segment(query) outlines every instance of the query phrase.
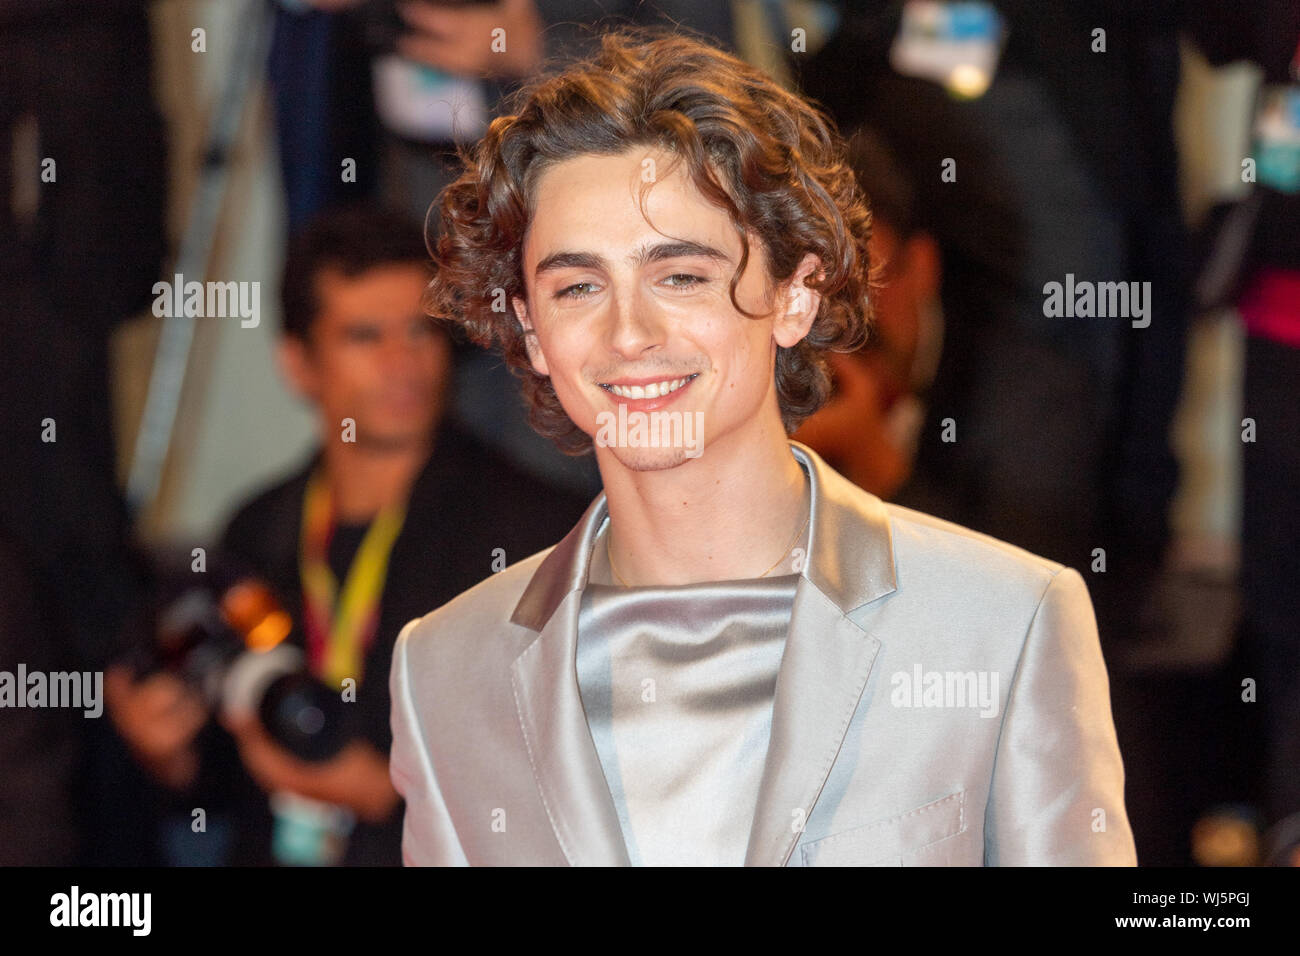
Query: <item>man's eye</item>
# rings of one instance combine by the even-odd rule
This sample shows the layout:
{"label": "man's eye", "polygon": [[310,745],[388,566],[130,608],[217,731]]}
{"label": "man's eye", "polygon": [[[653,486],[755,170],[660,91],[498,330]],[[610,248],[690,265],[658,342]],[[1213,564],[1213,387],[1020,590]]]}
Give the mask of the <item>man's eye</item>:
{"label": "man's eye", "polygon": [[589,292],[580,292],[574,291],[586,287],[594,287],[594,283],[586,282],[574,284],[560,290],[555,294],[555,298],[559,299],[563,298],[578,299],[588,298],[593,293]]}
{"label": "man's eye", "polygon": [[[582,291],[586,289],[594,289],[595,284],[588,282],[574,284],[558,291],[554,297],[558,299],[586,299],[595,293],[591,291]],[[665,278],[671,287],[680,288],[689,288],[707,283],[709,279],[697,275],[686,273],[676,273]]]}
{"label": "man's eye", "polygon": [[379,340],[379,333],[377,329],[364,327],[352,327],[346,331],[346,337],[349,341],[358,342],[372,342]]}

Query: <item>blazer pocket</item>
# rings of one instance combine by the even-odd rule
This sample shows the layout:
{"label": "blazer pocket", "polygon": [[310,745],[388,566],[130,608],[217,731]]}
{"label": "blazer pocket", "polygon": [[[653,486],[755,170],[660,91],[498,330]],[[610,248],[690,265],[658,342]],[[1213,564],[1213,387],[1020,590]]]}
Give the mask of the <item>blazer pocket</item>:
{"label": "blazer pocket", "polygon": [[902,865],[902,856],[962,832],[965,828],[965,788],[919,807],[873,823],[853,828],[801,845],[800,849],[803,866],[859,866]]}

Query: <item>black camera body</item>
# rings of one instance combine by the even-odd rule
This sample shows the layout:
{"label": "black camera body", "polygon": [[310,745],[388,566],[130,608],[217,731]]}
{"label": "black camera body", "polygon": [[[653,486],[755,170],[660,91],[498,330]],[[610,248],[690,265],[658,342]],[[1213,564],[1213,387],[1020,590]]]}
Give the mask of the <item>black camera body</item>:
{"label": "black camera body", "polygon": [[138,674],[166,670],[196,689],[211,711],[240,716],[256,714],[273,739],[303,761],[325,761],[336,755],[346,742],[342,729],[344,705],[340,694],[319,681],[308,671],[303,650],[286,640],[293,625],[268,585],[253,577],[208,572],[203,583],[188,587],[160,609],[153,627],[153,640],[137,648],[134,664]]}

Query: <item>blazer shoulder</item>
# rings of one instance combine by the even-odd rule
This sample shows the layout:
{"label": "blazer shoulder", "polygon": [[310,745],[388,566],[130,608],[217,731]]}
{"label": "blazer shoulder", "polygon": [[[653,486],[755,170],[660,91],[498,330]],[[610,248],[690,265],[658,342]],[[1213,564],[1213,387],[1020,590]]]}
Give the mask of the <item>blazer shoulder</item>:
{"label": "blazer shoulder", "polygon": [[985,582],[1015,583],[1041,593],[1066,565],[1036,554],[1011,543],[941,518],[892,503],[884,503],[889,518],[897,560],[902,568],[927,566],[951,579],[966,580],[974,584]]}

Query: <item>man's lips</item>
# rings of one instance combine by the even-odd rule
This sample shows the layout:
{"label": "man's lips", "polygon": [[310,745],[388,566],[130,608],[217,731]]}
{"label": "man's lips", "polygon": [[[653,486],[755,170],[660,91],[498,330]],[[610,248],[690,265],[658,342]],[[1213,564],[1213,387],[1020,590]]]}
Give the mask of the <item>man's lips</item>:
{"label": "man's lips", "polygon": [[692,373],[684,376],[674,377],[657,377],[627,378],[605,383],[598,383],[600,387],[607,391],[615,402],[640,410],[649,410],[660,407],[670,401],[675,400],[680,393],[686,390],[700,373]]}

